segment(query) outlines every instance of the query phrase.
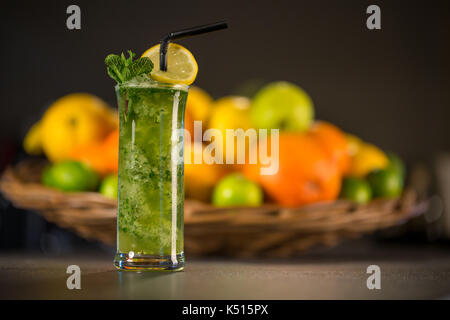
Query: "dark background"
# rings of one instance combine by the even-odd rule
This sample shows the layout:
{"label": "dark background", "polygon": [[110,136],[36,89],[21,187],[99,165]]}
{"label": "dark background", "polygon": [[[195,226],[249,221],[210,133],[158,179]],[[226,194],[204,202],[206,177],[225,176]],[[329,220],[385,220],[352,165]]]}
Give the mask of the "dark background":
{"label": "dark background", "polygon": [[[17,158],[22,138],[31,124],[38,120],[46,106],[58,97],[73,92],[91,92],[115,105],[113,82],[107,75],[103,61],[106,55],[131,49],[139,54],[156,43],[169,31],[200,24],[226,19],[230,26],[228,30],[179,41],[193,52],[200,66],[196,84],[210,92],[215,98],[242,91],[248,81],[259,83],[277,80],[291,81],[303,87],[311,96],[315,104],[317,118],[331,121],[340,127],[388,150],[396,150],[409,164],[419,161],[430,161],[441,151],[450,150],[449,127],[450,13],[448,1],[248,1],[172,1],[10,1],[2,6],[0,13],[2,51],[0,62],[1,77],[0,142],[2,165]],[[371,3],[381,6],[382,30],[371,31],[366,28],[366,9]],[[66,25],[66,7],[74,3],[81,7],[81,30],[67,30]],[[23,228],[12,231],[27,233]]]}
{"label": "dark background", "polygon": [[[287,80],[302,86],[314,100],[318,118],[331,121],[339,126],[387,149],[395,150],[410,160],[426,158],[437,151],[450,148],[448,121],[450,114],[449,101],[450,13],[448,1],[221,1],[199,1],[10,1],[1,9],[1,94],[0,133],[3,138],[20,140],[31,123],[37,120],[48,103],[67,93],[81,91],[93,93],[115,105],[113,82],[106,74],[103,59],[107,54],[132,49],[139,54],[159,41],[166,32],[226,18],[230,26],[229,30],[179,41],[193,52],[200,66],[197,84],[217,97],[234,93],[243,82],[254,79],[262,81]],[[375,3],[381,7],[382,30],[373,31],[366,29],[366,7]],[[72,3],[81,6],[82,30],[66,29],[66,7]]]}

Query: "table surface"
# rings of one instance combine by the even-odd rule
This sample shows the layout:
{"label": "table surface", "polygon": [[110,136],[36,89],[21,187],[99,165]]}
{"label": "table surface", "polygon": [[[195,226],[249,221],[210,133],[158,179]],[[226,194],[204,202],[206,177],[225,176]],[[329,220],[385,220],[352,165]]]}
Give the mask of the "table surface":
{"label": "table surface", "polygon": [[[111,256],[96,256],[91,254],[50,256],[20,253],[0,253],[0,299],[424,299],[450,299],[450,248],[407,246],[359,246],[350,244],[343,249],[331,250],[287,260],[269,260],[265,259],[239,260],[220,258],[198,259],[188,259],[184,272],[169,273],[165,272],[121,272],[114,270]],[[66,281],[69,276],[66,272],[67,266],[73,264],[78,265],[81,269],[81,290],[67,290]],[[367,266],[377,264],[381,270],[381,290],[367,290]]]}

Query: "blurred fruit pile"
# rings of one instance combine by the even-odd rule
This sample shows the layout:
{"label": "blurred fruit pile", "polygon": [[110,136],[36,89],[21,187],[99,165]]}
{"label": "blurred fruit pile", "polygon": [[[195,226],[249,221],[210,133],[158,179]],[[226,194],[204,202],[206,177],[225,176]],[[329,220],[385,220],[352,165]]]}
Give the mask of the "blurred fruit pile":
{"label": "blurred fruit pile", "polygon": [[[186,197],[212,203],[217,206],[257,206],[265,202],[274,202],[286,207],[293,207],[321,201],[331,201],[340,197],[359,203],[366,203],[376,197],[397,197],[402,193],[405,176],[405,168],[401,159],[393,153],[386,154],[380,148],[342,130],[331,123],[315,120],[313,102],[306,92],[296,85],[286,82],[276,82],[267,85],[258,91],[252,99],[241,96],[229,96],[214,100],[204,90],[193,86],[189,92],[186,109],[185,127],[189,132],[192,145],[186,149],[184,175]],[[24,149],[32,155],[44,154],[51,163],[42,174],[42,184],[65,191],[97,191],[108,197],[117,198],[118,144],[119,137],[117,113],[99,98],[89,94],[76,93],[62,97],[49,107],[40,121],[32,126],[24,140]],[[202,153],[210,142],[203,142],[194,133],[194,121],[201,121],[203,133],[208,128],[218,129],[225,138],[227,129],[279,129],[279,169],[274,175],[262,175],[260,169],[265,166],[259,161],[255,164],[210,164],[212,159],[205,159],[208,153]],[[271,145],[268,140],[261,139],[257,145],[245,145],[247,155],[254,148],[267,148],[270,154]],[[195,164],[193,158],[203,157],[202,163]],[[230,141],[223,140],[224,147]]]}
{"label": "blurred fruit pile", "polygon": [[[403,163],[399,157],[394,154],[387,154],[379,148],[343,131],[331,123],[315,120],[313,102],[306,92],[296,85],[286,82],[275,82],[267,85],[258,91],[252,99],[239,96],[224,97],[215,101],[199,88],[192,88],[189,93],[186,112],[186,127],[194,137],[194,120],[203,121],[203,130],[210,128],[219,129],[225,137],[225,129],[280,129],[279,138],[279,171],[273,175],[262,175],[260,168],[265,167],[261,163],[240,165],[198,164],[193,164],[192,160],[200,148],[191,148],[191,153],[184,156],[191,159],[191,164],[185,164],[185,189],[187,197],[213,203],[217,206],[257,206],[265,202],[274,202],[286,207],[293,207],[321,201],[331,201],[340,197],[359,203],[366,203],[376,197],[397,197],[402,193],[405,171]],[[253,148],[266,148],[270,151],[270,144],[263,141]],[[202,143],[195,140],[196,145]]]}
{"label": "blurred fruit pile", "polygon": [[51,163],[42,174],[42,184],[52,187],[65,191],[99,191],[107,197],[117,198],[118,144],[118,117],[116,111],[110,107],[98,97],[84,93],[75,93],[64,96],[53,103],[46,111],[40,120],[31,127],[24,140],[24,148],[29,154],[36,155],[43,153]]}

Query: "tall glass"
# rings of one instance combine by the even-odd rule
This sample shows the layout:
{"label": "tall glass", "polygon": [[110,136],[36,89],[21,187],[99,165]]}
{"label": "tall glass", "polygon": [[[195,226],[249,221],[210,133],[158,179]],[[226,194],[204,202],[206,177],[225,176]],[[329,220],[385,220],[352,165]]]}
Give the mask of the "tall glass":
{"label": "tall glass", "polygon": [[145,80],[117,84],[116,89],[120,117],[119,160],[119,191],[117,221],[117,252],[115,258],[115,267],[124,270],[182,270],[184,266],[183,243],[183,155],[184,135],[179,133],[184,129],[184,118],[188,87],[183,85],[176,85],[159,83],[149,79]]}

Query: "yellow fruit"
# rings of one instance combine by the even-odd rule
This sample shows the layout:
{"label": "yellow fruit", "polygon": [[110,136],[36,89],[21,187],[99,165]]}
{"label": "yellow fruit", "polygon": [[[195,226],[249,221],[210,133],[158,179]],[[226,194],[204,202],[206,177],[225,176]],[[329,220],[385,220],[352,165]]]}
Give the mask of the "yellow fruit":
{"label": "yellow fruit", "polygon": [[[244,131],[251,128],[250,111],[250,101],[247,97],[233,96],[222,98],[216,101],[214,105],[209,123],[209,128],[213,129],[217,129],[222,133],[223,140],[224,162],[226,158],[226,151],[228,145],[228,150],[232,150],[231,145],[234,142],[226,139],[226,129],[243,129]],[[234,144],[235,150],[234,155],[236,164],[237,148],[237,144],[235,139]],[[246,139],[246,150],[247,152],[249,147],[248,143],[248,139]]]}
{"label": "yellow fruit", "polygon": [[23,144],[24,150],[29,154],[34,155],[38,155],[42,154],[42,137],[41,122],[37,122],[29,129],[24,139]]}
{"label": "yellow fruit", "polygon": [[351,164],[349,172],[350,176],[358,177],[362,178],[372,171],[378,169],[382,169],[386,168],[389,164],[389,160],[386,154],[380,149],[374,145],[366,143],[360,145],[358,150],[351,160]]}
{"label": "yellow fruit", "polygon": [[169,43],[167,54],[167,71],[160,71],[159,59],[160,45],[156,45],[144,52],[145,53],[141,56],[150,58],[154,65],[151,75],[154,79],[160,82],[167,83],[182,84],[189,85],[194,82],[198,71],[198,66],[196,61],[191,52],[182,46],[174,43]]}
{"label": "yellow fruit", "polygon": [[[212,98],[203,90],[197,87],[190,87],[186,104],[185,128],[190,132],[192,141],[194,138],[194,121],[201,121],[202,125],[202,131],[206,130],[210,116],[213,102]],[[201,137],[195,137],[197,141],[201,141]]]}
{"label": "yellow fruit", "polygon": [[103,140],[117,125],[117,115],[106,103],[97,97],[86,93],[73,93],[65,96],[59,99],[51,105],[45,113],[41,121],[42,144],[44,152],[51,162],[57,162],[69,158],[72,151],[76,148]]}
{"label": "yellow fruit", "polygon": [[203,159],[202,164],[195,164],[194,161],[195,157],[202,156],[204,148],[200,142],[195,142],[191,144],[190,151],[187,145],[184,156],[185,163],[184,166],[184,173],[185,193],[186,197],[202,201],[209,202],[211,199],[211,195],[214,187],[221,178],[228,173],[227,166],[218,164],[208,164],[205,162],[212,159]]}
{"label": "yellow fruit", "polygon": [[202,121],[204,126],[206,126],[211,114],[212,104],[213,106],[213,100],[210,95],[203,90],[197,87],[193,86],[189,90],[188,96],[186,104],[186,109],[192,117],[194,121]]}
{"label": "yellow fruit", "polygon": [[234,129],[241,128],[245,130],[251,127],[249,115],[250,101],[247,97],[234,96],[225,97],[218,100],[214,103],[212,112],[209,124],[209,128],[213,128],[221,130],[224,134],[226,129]]}
{"label": "yellow fruit", "polygon": [[347,141],[348,154],[351,156],[354,156],[358,152],[360,148],[364,143],[361,139],[354,135],[350,134],[345,134],[345,137]]}

